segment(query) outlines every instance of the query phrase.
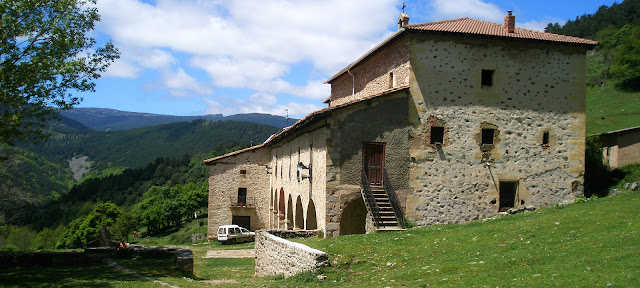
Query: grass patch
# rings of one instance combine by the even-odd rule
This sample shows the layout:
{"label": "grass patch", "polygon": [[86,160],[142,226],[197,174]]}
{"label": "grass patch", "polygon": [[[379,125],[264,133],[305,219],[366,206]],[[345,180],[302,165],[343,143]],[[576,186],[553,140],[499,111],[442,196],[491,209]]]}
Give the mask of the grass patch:
{"label": "grass patch", "polygon": [[0,269],[0,286],[5,287],[119,287],[155,287],[148,285],[150,283],[132,275],[119,271],[111,267],[104,265],[99,265],[95,266],[80,266],[58,267],[50,267],[23,269]]}
{"label": "grass patch", "polygon": [[352,287],[367,286],[373,283],[378,286],[437,287],[495,286],[506,287],[587,287],[612,285],[627,287],[640,286],[640,215],[637,208],[640,204],[640,192],[627,192],[620,195],[566,206],[557,206],[529,213],[494,218],[490,220],[461,224],[416,228],[403,232],[374,233],[367,235],[352,235],[323,240],[310,238],[301,242],[330,254],[331,268],[325,271],[328,280],[309,284],[313,286],[332,286],[338,282],[341,286]]}
{"label": "grass patch", "polygon": [[640,92],[631,92],[615,89],[616,83],[609,82],[602,91],[599,87],[588,87],[586,100],[587,126],[587,135],[612,131],[638,126],[640,122],[640,98]]}
{"label": "grass patch", "polygon": [[206,235],[202,243],[207,242],[206,238],[207,232],[207,228],[205,224],[202,228],[199,225],[199,221],[202,220],[206,223],[206,219],[193,219],[190,221],[185,223],[184,226],[175,232],[166,236],[154,237],[130,238],[131,242],[139,245],[150,246],[182,245],[192,245],[191,235],[196,234],[201,234]]}

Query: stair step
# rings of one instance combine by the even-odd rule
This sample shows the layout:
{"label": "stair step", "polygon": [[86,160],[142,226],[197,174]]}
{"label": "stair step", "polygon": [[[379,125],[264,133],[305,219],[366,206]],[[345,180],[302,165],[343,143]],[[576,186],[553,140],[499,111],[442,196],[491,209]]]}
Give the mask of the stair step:
{"label": "stair step", "polygon": [[400,228],[402,227],[395,225],[397,226],[388,226],[380,227],[376,228],[376,230],[381,232],[388,231],[406,231],[406,229]]}

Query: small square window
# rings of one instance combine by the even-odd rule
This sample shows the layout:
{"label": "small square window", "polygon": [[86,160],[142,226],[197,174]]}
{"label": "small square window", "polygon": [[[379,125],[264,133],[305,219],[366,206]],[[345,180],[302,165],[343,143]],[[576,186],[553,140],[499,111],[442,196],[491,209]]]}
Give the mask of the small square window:
{"label": "small square window", "polygon": [[482,77],[481,82],[482,80],[482,86],[493,86],[493,81],[494,71],[496,70],[482,70]]}
{"label": "small square window", "polygon": [[240,175],[246,175],[247,174],[247,170],[243,169],[241,170],[240,171]]}
{"label": "small square window", "polygon": [[431,127],[430,140],[430,144],[438,144],[436,143],[443,144],[444,142],[444,127],[433,126]]}
{"label": "small square window", "polygon": [[482,144],[494,145],[494,133],[495,129],[482,129]]}

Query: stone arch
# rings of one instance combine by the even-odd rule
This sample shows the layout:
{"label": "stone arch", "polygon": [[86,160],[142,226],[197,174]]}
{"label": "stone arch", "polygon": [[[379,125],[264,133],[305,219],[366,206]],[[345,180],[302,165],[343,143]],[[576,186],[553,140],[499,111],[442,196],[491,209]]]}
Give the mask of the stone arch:
{"label": "stone arch", "polygon": [[290,194],[288,198],[287,211],[286,223],[287,225],[287,230],[293,230],[293,211],[292,198]]}
{"label": "stone arch", "polygon": [[298,196],[296,201],[296,205],[295,224],[295,229],[304,229],[304,215],[302,205],[301,196]]}
{"label": "stone arch", "polygon": [[310,199],[308,204],[306,222],[306,226],[305,226],[307,230],[313,230],[317,229],[316,211],[314,203],[312,199]]}
{"label": "stone arch", "polygon": [[364,234],[366,231],[366,223],[367,211],[362,197],[359,197],[345,204],[341,214],[340,221],[340,235],[360,234]]}
{"label": "stone arch", "polygon": [[283,215],[285,214],[285,193],[283,188],[280,189],[279,206],[279,213]]}

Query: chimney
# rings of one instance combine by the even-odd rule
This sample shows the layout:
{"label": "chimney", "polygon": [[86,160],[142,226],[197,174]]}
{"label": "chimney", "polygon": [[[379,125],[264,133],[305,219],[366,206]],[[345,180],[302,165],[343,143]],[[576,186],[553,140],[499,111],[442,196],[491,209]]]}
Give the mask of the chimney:
{"label": "chimney", "polygon": [[508,15],[505,16],[504,21],[504,28],[505,32],[512,33],[516,32],[515,31],[515,16],[513,15],[511,10],[508,11]]}
{"label": "chimney", "polygon": [[401,13],[398,20],[398,30],[407,26],[409,22],[409,18],[408,14],[404,13]]}

